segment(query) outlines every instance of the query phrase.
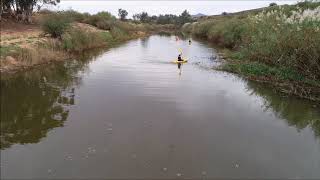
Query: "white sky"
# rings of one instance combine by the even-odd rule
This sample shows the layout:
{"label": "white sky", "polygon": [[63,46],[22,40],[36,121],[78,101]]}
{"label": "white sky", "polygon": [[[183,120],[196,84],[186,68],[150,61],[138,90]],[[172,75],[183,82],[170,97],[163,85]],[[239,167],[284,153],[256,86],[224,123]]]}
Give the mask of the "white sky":
{"label": "white sky", "polygon": [[60,10],[64,10],[71,9],[81,12],[88,12],[92,14],[96,13],[100,11],[106,11],[110,12],[117,17],[118,10],[119,8],[126,9],[128,12],[130,17],[134,14],[139,13],[143,11],[148,12],[149,15],[170,14],[179,14],[186,9],[192,14],[202,13],[208,15],[220,14],[223,12],[234,12],[251,9],[268,6],[271,2],[275,2],[280,5],[281,4],[294,4],[298,2],[298,0],[273,0],[275,1],[267,0],[261,1],[252,0],[248,0],[244,1],[240,0],[210,1],[191,1],[193,0],[185,1],[162,1],[158,0],[140,1],[110,1],[102,0],[98,1],[84,0],[63,0],[55,7],[51,7],[50,9]]}

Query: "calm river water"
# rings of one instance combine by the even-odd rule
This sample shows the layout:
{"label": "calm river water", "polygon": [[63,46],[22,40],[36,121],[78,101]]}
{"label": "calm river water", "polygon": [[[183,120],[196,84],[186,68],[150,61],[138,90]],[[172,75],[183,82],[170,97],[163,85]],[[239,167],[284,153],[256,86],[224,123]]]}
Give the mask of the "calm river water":
{"label": "calm river water", "polygon": [[[270,88],[248,81],[229,73],[213,70],[219,63],[215,49],[204,43],[193,41],[190,46],[186,40],[176,41],[174,36],[165,36],[155,35],[148,38],[134,40],[115,48],[82,57],[77,60],[52,65],[1,79],[1,178],[190,178],[320,178],[320,111],[318,106],[311,102],[275,94]],[[169,63],[175,59],[180,49],[190,62],[183,64],[180,71],[176,64]]]}

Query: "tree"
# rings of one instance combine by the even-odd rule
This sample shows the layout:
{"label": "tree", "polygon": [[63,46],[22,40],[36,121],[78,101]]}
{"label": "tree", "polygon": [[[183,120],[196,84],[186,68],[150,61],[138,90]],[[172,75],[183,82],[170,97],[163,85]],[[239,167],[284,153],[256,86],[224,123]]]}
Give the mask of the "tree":
{"label": "tree", "polygon": [[128,12],[126,10],[122,9],[118,9],[118,14],[119,18],[123,21],[125,20],[128,14]]}
{"label": "tree", "polygon": [[175,15],[170,14],[167,14],[163,15],[159,15],[158,20],[157,18],[157,23],[160,24],[177,24],[179,17]]}
{"label": "tree", "polygon": [[144,23],[146,23],[150,21],[150,18],[147,12],[142,12],[140,15],[140,21]]}
{"label": "tree", "polygon": [[151,17],[149,16],[147,12],[141,12],[143,13],[133,15],[133,19],[136,20],[138,20],[143,23],[147,23],[151,21]]}
{"label": "tree", "polygon": [[135,21],[139,21],[140,19],[140,14],[134,14],[133,17],[134,22]]}
{"label": "tree", "polygon": [[154,23],[156,23],[158,18],[158,17],[154,15],[150,17],[150,21]]}
{"label": "tree", "polygon": [[40,3],[41,4],[50,4],[55,5],[61,1],[59,0],[1,0],[1,4],[0,15],[1,16],[4,10],[11,12],[12,12],[15,17],[19,20],[21,20],[27,22],[31,22],[31,16],[35,6],[41,7]]}
{"label": "tree", "polygon": [[180,16],[179,17],[179,24],[182,25],[186,23],[191,22],[193,21],[191,16],[187,10],[184,10]]}
{"label": "tree", "polygon": [[277,6],[277,4],[273,2],[274,3],[270,3],[269,5],[270,7],[275,6]]}

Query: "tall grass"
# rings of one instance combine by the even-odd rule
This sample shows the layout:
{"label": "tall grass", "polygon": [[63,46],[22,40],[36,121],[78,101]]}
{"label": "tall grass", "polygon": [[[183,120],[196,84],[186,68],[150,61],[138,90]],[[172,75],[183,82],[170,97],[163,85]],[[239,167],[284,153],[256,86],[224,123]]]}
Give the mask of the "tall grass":
{"label": "tall grass", "polygon": [[262,12],[243,15],[239,14],[234,16],[222,16],[209,19],[190,24],[186,24],[182,28],[183,31],[191,33],[195,36],[205,38],[221,46],[238,50],[242,59],[260,63],[279,68],[286,67],[310,79],[316,80],[320,80],[320,2],[302,2],[295,5],[275,6],[264,9]]}
{"label": "tall grass", "polygon": [[111,30],[111,28],[114,24],[116,20],[116,18],[108,12],[100,12],[94,15],[91,15],[83,19],[84,20],[79,22],[81,22],[92,25],[99,28],[100,29],[107,30]]}
{"label": "tall grass", "polygon": [[302,73],[306,76],[313,79],[320,79],[320,5],[318,7],[312,10],[311,9],[292,11],[288,17],[284,9],[280,9],[268,12],[263,12],[250,18],[250,40],[243,50],[245,57],[249,58],[250,60],[262,62],[274,66],[283,66],[291,68]]}
{"label": "tall grass", "polygon": [[69,33],[65,34],[62,38],[61,46],[63,50],[75,52],[81,52],[81,51],[99,47],[103,46],[107,44],[106,38],[106,34],[104,34],[100,32],[87,32],[83,30],[76,29],[72,29]]}

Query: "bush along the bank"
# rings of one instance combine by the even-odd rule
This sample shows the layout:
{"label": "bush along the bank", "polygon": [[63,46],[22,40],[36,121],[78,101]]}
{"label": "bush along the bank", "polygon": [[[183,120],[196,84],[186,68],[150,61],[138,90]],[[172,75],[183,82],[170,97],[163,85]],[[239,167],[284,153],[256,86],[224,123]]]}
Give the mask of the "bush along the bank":
{"label": "bush along the bank", "polygon": [[247,44],[243,52],[247,58],[274,66],[282,66],[289,67],[312,79],[320,79],[320,5],[316,9],[311,9],[291,11],[291,15],[287,16],[284,9],[280,8],[269,12],[263,12],[250,18],[250,43]]}
{"label": "bush along the bank", "polygon": [[76,29],[72,29],[69,33],[65,34],[62,38],[62,46],[63,50],[77,52],[81,52],[81,51],[99,47],[101,47],[107,44],[107,42],[102,33],[100,32],[87,32],[82,30]]}
{"label": "bush along the bank", "polygon": [[19,44],[0,46],[0,71],[10,72],[11,71],[15,72],[20,70],[53,61],[66,60],[74,55],[94,48],[105,47],[112,45],[134,38],[141,37],[153,32],[167,31],[171,32],[177,29],[175,24],[156,24],[152,22],[145,23],[140,21],[135,21],[124,19],[119,20],[108,12],[100,12],[93,15],[86,13],[81,13],[71,10],[57,12],[48,10],[42,10],[44,11],[39,11],[35,17],[37,24],[39,23],[43,32],[39,37],[37,41],[28,41],[26,46]]}
{"label": "bush along the bank", "polygon": [[[94,15],[84,14],[75,11],[69,10],[55,13],[50,13],[46,14],[41,23],[42,30],[47,34],[58,40],[53,41],[57,43],[48,42],[45,46],[59,51],[75,52],[79,52],[90,49],[104,46],[129,39],[133,37],[136,31],[148,31],[150,28],[144,25],[139,25],[127,22],[123,22],[118,20],[108,12],[100,12]],[[80,22],[87,25],[80,25],[76,24]],[[89,26],[88,25],[96,26],[96,29]]]}
{"label": "bush along the bank", "polygon": [[47,34],[51,35],[54,38],[61,38],[61,37],[64,33],[70,26],[70,19],[65,16],[61,14],[50,14],[46,16],[41,23],[41,27],[44,33]]}
{"label": "bush along the bank", "polygon": [[[249,76],[253,79],[264,79],[270,82],[276,82],[288,85],[286,90],[295,91],[295,87],[297,83],[303,87],[307,87],[312,86],[312,88],[300,88],[305,97],[309,94],[313,94],[314,99],[320,99],[320,21],[320,2],[307,2],[301,2],[296,5],[272,6],[258,12],[253,10],[251,13],[238,13],[234,15],[212,17],[198,22],[185,24],[182,28],[183,32],[190,33],[197,37],[204,38],[212,42],[225,48],[232,49],[229,53],[229,58],[236,61],[230,61],[223,67],[227,70]],[[297,91],[296,94],[302,93]]]}

